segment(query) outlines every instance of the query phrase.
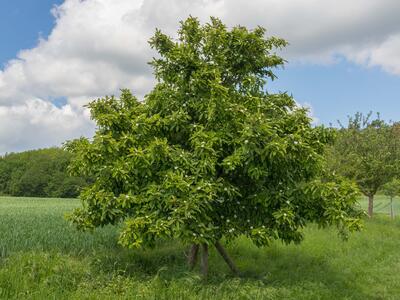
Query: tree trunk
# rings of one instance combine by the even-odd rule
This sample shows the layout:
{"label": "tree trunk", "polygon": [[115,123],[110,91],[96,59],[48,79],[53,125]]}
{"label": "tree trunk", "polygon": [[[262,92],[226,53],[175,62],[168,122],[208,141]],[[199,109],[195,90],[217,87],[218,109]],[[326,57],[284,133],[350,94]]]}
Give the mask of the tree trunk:
{"label": "tree trunk", "polygon": [[373,216],[373,205],[374,195],[368,195],[368,214],[370,218]]}
{"label": "tree trunk", "polygon": [[205,243],[203,243],[202,246],[201,264],[201,270],[204,279],[207,279],[208,273],[208,245]]}
{"label": "tree trunk", "polygon": [[189,251],[188,260],[189,269],[192,270],[195,266],[197,262],[199,246],[198,244],[193,244],[190,249]]}
{"label": "tree trunk", "polygon": [[238,269],[227,253],[226,251],[219,241],[218,240],[215,244],[215,246],[218,251],[230,268],[232,272],[236,275],[240,274]]}
{"label": "tree trunk", "polygon": [[390,212],[391,218],[393,221],[394,217],[393,204],[393,197],[391,197],[390,200]]}

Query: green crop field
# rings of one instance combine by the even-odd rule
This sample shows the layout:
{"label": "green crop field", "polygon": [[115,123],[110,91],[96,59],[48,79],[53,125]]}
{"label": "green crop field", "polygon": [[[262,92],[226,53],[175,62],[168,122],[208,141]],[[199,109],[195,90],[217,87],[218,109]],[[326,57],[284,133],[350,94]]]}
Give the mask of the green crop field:
{"label": "green crop field", "polygon": [[[178,243],[164,242],[152,250],[129,250],[121,248],[117,243],[117,228],[110,226],[88,233],[77,232],[63,218],[64,214],[80,204],[74,199],[7,198],[3,196],[0,200],[0,299],[7,299],[400,299],[400,217],[393,221],[383,214],[378,215],[371,220],[366,220],[364,230],[351,236],[348,242],[341,241],[334,229],[318,230],[313,224],[305,230],[305,239],[302,244],[285,246],[278,242],[267,248],[258,249],[243,237],[227,247],[243,273],[240,278],[233,278],[222,260],[212,250],[210,261],[210,277],[207,282],[203,282],[197,271],[188,272],[185,264],[184,253],[185,247]],[[387,202],[386,198],[378,197],[376,202]],[[382,213],[388,212],[382,204]],[[365,200],[360,203],[365,207]]]}

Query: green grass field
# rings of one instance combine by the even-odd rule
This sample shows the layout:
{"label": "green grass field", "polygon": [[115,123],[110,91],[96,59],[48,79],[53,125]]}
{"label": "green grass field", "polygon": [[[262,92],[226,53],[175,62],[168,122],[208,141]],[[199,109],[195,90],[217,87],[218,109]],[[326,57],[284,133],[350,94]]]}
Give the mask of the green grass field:
{"label": "green grass field", "polygon": [[210,260],[210,279],[204,283],[197,271],[188,273],[183,255],[185,246],[171,242],[161,244],[153,250],[134,251],[121,248],[117,243],[117,228],[111,226],[96,230],[93,234],[76,232],[63,218],[64,214],[80,204],[76,199],[63,199],[7,198],[3,196],[0,200],[0,299],[7,299],[400,299],[400,217],[393,221],[383,215],[377,215],[373,220],[366,220],[363,232],[353,234],[348,242],[341,241],[334,229],[319,230],[313,225],[305,230],[305,241],[300,245],[285,246],[278,242],[267,248],[259,249],[243,238],[229,245],[228,250],[243,273],[241,278],[233,278],[223,261],[212,250]]}
{"label": "green grass field", "polygon": [[[390,215],[390,202],[389,198],[383,195],[382,195],[377,194],[374,198],[374,212],[376,213]],[[393,207],[395,214],[396,215],[400,215],[400,198],[398,197],[397,197],[393,199]],[[360,203],[362,207],[362,208],[366,210],[368,206],[368,201],[367,197],[363,196],[361,199]]]}

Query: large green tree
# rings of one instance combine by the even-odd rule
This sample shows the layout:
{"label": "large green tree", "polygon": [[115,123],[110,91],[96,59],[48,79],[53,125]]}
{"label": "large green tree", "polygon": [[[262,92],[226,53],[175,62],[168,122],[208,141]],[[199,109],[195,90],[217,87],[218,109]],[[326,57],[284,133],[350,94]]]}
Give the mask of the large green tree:
{"label": "large green tree", "polygon": [[272,69],[283,65],[284,60],[274,52],[287,44],[284,40],[273,37],[265,38],[265,30],[261,27],[251,30],[238,26],[230,30],[217,19],[211,18],[210,23],[202,25],[193,17],[181,23],[177,41],[157,30],[149,45],[160,54],[151,62],[157,81],[156,87],[140,102],[129,91],[123,90],[120,98],[106,97],[90,103],[91,116],[97,124],[97,130],[92,140],[82,138],[68,143],[65,147],[75,155],[71,168],[72,173],[93,177],[95,182],[81,194],[82,204],[70,217],[79,228],[86,229],[124,221],[119,241],[123,245],[129,247],[152,246],[157,239],[164,238],[178,239],[192,245],[189,259],[191,266],[195,263],[199,246],[203,248],[202,269],[206,275],[208,246],[213,244],[236,273],[236,268],[219,241],[224,237],[229,240],[245,234],[258,246],[268,245],[274,238],[287,242],[299,242],[303,239],[302,228],[309,222],[315,222],[322,226],[336,224],[342,233],[360,228],[359,211],[354,208],[356,197],[355,188],[349,183],[320,182],[317,178],[321,170],[324,145],[332,139],[332,132],[322,127],[313,127],[305,109],[297,105],[293,98],[285,93],[271,94],[266,91],[266,82],[275,78]]}
{"label": "large green tree", "polygon": [[363,194],[368,197],[368,212],[369,216],[373,216],[373,206],[374,196],[383,185],[389,182],[399,174],[400,160],[400,125],[397,123],[388,124],[377,115],[374,119],[372,114],[364,115],[358,113],[349,118],[347,126],[343,126],[338,131],[338,136],[335,143],[328,152],[328,164],[331,171],[355,181]]}

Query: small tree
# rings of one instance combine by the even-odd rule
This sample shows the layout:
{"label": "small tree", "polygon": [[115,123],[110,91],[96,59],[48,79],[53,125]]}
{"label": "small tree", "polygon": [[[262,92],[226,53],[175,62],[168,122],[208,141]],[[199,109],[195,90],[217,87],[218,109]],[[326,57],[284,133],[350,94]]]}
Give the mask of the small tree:
{"label": "small tree", "polygon": [[371,218],[373,214],[373,204],[374,196],[379,189],[385,184],[393,179],[399,173],[400,153],[400,129],[399,124],[388,124],[379,118],[379,113],[375,119],[371,119],[372,114],[370,113],[366,116],[358,113],[353,117],[349,117],[347,128],[343,126],[339,131],[337,140],[328,152],[328,163],[330,170],[355,181],[363,194],[368,197],[368,213]]}
{"label": "small tree", "polygon": [[332,132],[322,127],[312,127],[306,109],[298,106],[291,96],[285,93],[271,94],[265,91],[266,80],[276,78],[271,69],[284,63],[283,59],[275,54],[273,50],[287,45],[284,40],[277,38],[264,38],[265,30],[259,27],[251,31],[239,26],[229,30],[217,19],[212,18],[210,23],[203,26],[193,17],[181,23],[178,41],[173,40],[158,30],[149,43],[160,55],[151,62],[158,83],[142,102],[123,89],[120,99],[106,97],[88,104],[98,128],[92,140],[84,138],[67,143],[66,148],[76,155],[70,169],[73,173],[91,176],[96,181],[81,194],[83,206],[75,211],[70,218],[80,228],[85,229],[125,221],[119,240],[122,245],[129,247],[153,246],[158,238],[174,238],[192,245],[189,258],[190,265],[194,267],[200,244],[203,250],[202,259],[202,273],[207,274],[208,245],[214,245],[235,273],[237,269],[219,241],[224,237],[229,241],[243,234],[248,237],[258,246],[268,245],[274,238],[287,242],[300,242],[303,236],[301,229],[309,222],[316,222],[323,227],[335,223],[343,234],[360,228],[360,212],[353,207],[356,200],[356,191],[350,183],[323,183],[316,179],[321,169],[321,162],[325,144],[332,139]]}
{"label": "small tree", "polygon": [[393,179],[393,180],[385,184],[382,188],[384,194],[390,198],[390,211],[391,219],[394,219],[393,199],[394,198],[399,195],[400,195],[400,180],[398,179]]}

